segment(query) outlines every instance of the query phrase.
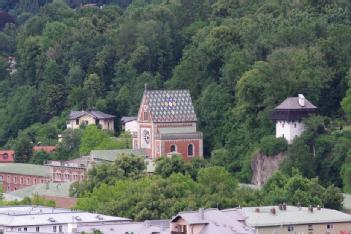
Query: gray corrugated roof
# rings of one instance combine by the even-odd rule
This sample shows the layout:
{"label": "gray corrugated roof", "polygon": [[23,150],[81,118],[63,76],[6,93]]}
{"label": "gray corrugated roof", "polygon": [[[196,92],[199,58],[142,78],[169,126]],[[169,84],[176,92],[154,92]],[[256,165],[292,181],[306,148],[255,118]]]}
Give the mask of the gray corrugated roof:
{"label": "gray corrugated roof", "polygon": [[118,150],[95,150],[91,151],[90,156],[91,156],[93,160],[98,161],[108,162],[112,162],[116,160],[120,157],[124,155],[133,155],[138,157],[142,157],[146,163],[146,172],[151,173],[155,172],[155,164],[153,160],[146,158],[146,154],[141,150],[131,149],[120,149]]}
{"label": "gray corrugated roof", "polygon": [[[242,210],[247,217],[246,222],[249,225],[254,227],[273,226],[303,224],[330,223],[339,222],[351,222],[351,215],[335,210],[322,208],[318,211],[315,207],[311,213],[307,207],[303,207],[287,206],[287,210],[279,210],[279,208],[275,206],[268,206],[264,207],[259,207],[259,212],[256,212],[256,207],[252,207],[242,208]],[[271,209],[274,207],[276,211],[275,215],[271,213]]]}
{"label": "gray corrugated roof", "polygon": [[311,103],[311,102],[306,99],[305,100],[305,104],[304,106],[300,106],[298,100],[300,99],[297,97],[287,97],[282,103],[276,107],[274,108],[277,110],[299,110],[312,109],[316,109],[318,108]]}
{"label": "gray corrugated roof", "polygon": [[108,161],[114,161],[120,157],[124,155],[132,155],[145,157],[146,154],[141,150],[127,149],[120,149],[116,150],[92,150],[90,154],[90,156],[94,159]]}
{"label": "gray corrugated roof", "polygon": [[67,183],[50,183],[46,184],[46,183],[37,184],[27,187],[20,189],[7,193],[10,196],[19,198],[30,197],[33,195],[46,196],[54,196],[65,197],[69,197],[69,191],[70,185],[73,183],[69,182],[65,182]]}
{"label": "gray corrugated roof", "polygon": [[146,90],[144,93],[145,100],[148,105],[150,109],[151,114],[153,122],[192,122],[197,121],[197,119],[192,102],[191,96],[189,90]]}
{"label": "gray corrugated roof", "polygon": [[73,120],[74,119],[80,118],[82,116],[86,115],[90,115],[94,117],[94,118],[101,119],[111,119],[116,117],[113,115],[107,114],[100,111],[94,110],[92,111],[71,111],[69,117],[69,119]]}
{"label": "gray corrugated roof", "polygon": [[186,139],[202,139],[202,132],[196,132],[194,133],[176,133],[160,134],[156,134],[155,139],[166,140]]}
{"label": "gray corrugated roof", "polygon": [[[73,211],[66,209],[61,209],[45,207],[19,206],[20,207],[15,206],[13,207],[0,207],[0,226],[10,227],[23,226],[46,225],[50,225],[54,223],[50,221],[50,217],[55,220],[54,224],[63,224],[72,223],[72,219],[76,223],[93,223],[110,222],[129,221],[130,219],[125,218],[102,215],[95,214],[86,212],[77,211]],[[76,219],[77,216],[80,219]]]}
{"label": "gray corrugated roof", "polygon": [[8,173],[24,175],[40,176],[45,177],[50,177],[50,168],[49,166],[37,165],[33,164],[15,163],[7,163],[5,164],[0,164],[0,173]]}
{"label": "gray corrugated roof", "polygon": [[125,116],[121,118],[121,122],[124,123],[130,122],[136,120],[137,120],[137,116]]}

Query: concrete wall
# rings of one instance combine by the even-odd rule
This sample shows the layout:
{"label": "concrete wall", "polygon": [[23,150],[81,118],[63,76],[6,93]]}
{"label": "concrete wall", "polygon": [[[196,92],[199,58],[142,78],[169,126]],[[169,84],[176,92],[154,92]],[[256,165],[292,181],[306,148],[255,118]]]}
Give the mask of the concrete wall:
{"label": "concrete wall", "polygon": [[305,128],[303,122],[295,121],[277,121],[276,124],[276,136],[277,138],[282,137],[286,139],[289,144],[291,144],[293,141],[295,137],[300,136],[303,132]]}

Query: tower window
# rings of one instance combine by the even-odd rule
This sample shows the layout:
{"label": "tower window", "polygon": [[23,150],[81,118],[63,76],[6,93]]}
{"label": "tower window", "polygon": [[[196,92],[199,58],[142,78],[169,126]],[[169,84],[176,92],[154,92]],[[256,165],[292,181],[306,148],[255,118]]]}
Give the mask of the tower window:
{"label": "tower window", "polygon": [[194,148],[193,144],[189,144],[188,147],[188,156],[193,156],[194,152],[193,153],[194,149]]}
{"label": "tower window", "polygon": [[176,152],[176,145],[171,145],[170,150],[170,152]]}

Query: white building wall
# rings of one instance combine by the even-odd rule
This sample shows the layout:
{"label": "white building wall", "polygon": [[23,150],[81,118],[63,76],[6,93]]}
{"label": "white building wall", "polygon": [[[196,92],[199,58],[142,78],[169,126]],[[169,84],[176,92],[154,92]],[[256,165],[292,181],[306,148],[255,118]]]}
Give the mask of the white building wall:
{"label": "white building wall", "polygon": [[295,137],[300,136],[303,132],[305,128],[303,122],[295,121],[276,121],[276,138],[282,137],[286,139],[289,144],[291,144],[293,141]]}
{"label": "white building wall", "polygon": [[135,120],[125,123],[125,129],[126,133],[128,131],[131,133],[137,132],[138,130],[138,121],[136,120]]}

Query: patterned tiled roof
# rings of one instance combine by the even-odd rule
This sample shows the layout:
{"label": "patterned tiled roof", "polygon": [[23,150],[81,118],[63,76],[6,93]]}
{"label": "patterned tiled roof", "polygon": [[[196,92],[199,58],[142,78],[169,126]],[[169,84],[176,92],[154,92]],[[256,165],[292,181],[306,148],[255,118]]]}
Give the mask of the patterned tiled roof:
{"label": "patterned tiled roof", "polygon": [[192,122],[197,121],[196,113],[195,113],[190,94],[189,90],[147,90],[144,92],[146,103],[149,107],[153,122]]}

